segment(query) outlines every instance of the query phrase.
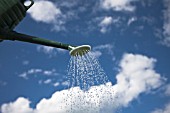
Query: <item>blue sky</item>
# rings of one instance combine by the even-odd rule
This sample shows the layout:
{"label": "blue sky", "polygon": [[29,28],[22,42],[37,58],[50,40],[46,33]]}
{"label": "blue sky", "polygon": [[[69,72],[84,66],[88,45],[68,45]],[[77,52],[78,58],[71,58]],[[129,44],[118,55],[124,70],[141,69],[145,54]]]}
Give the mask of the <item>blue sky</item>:
{"label": "blue sky", "polygon": [[[117,100],[113,102],[111,101],[109,106],[107,106],[109,110],[108,113],[114,113],[111,107],[121,108],[119,112],[124,113],[170,113],[170,68],[170,13],[170,0],[87,0],[36,0],[34,6],[29,9],[26,18],[14,29],[17,31],[23,33],[74,45],[88,44],[92,46],[92,53],[97,57],[107,76],[111,83],[111,87],[105,87],[102,89],[112,91],[118,94]],[[65,92],[69,92],[67,89],[67,69],[70,57],[69,52],[65,50],[43,46],[19,42],[4,41],[0,43],[0,108],[2,113],[67,113],[63,110],[56,109],[57,106],[61,106],[65,104],[58,100],[58,98],[65,98],[62,94]],[[74,98],[77,105],[82,104]],[[96,86],[97,90],[103,86]],[[81,112],[77,107],[77,113]],[[103,98],[103,102],[108,99]],[[78,89],[74,89],[75,93]]]}

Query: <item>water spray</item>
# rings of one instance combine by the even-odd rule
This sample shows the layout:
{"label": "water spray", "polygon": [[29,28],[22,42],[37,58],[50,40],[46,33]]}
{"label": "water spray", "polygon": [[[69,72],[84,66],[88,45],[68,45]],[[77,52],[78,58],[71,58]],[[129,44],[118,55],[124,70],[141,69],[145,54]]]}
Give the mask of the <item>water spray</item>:
{"label": "water spray", "polygon": [[[20,22],[26,16],[26,12],[34,3],[34,1],[32,0],[0,0],[0,42],[4,40],[19,41],[26,42],[43,45],[58,48],[65,49],[70,51],[70,55],[73,56],[81,56],[87,53],[91,50],[91,47],[88,45],[75,46],[68,44],[62,44],[64,43],[54,41],[41,38],[24,34],[13,31],[13,30]],[[26,5],[25,2],[29,2],[30,3]]]}

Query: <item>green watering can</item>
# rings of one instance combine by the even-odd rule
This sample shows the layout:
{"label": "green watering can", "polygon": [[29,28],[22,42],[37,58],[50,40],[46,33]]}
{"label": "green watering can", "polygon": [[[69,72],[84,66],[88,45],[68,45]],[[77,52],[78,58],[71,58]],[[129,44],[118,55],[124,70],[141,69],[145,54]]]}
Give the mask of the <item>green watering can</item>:
{"label": "green watering can", "polygon": [[[91,46],[87,45],[78,46],[74,46],[67,44],[62,44],[64,43],[54,41],[41,38],[20,33],[18,33],[15,31],[12,30],[22,21],[22,20],[26,15],[27,10],[34,4],[34,1],[32,0],[0,0],[0,42],[4,41],[2,40],[7,40],[16,41],[14,40],[20,41],[43,45],[53,47],[69,50],[71,56],[81,56],[87,53],[91,50]],[[27,2],[29,2],[29,4],[24,4]]]}

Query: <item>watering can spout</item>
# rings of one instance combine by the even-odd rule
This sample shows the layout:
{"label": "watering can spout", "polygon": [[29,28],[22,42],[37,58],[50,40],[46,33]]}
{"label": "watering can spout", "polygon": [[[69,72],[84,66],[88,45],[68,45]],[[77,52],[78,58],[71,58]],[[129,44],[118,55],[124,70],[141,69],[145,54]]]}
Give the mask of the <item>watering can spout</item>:
{"label": "watering can spout", "polygon": [[[81,55],[81,56],[88,52],[91,48],[91,47],[87,45],[77,46],[79,47],[68,45],[70,44],[62,44],[64,43],[54,41],[41,38],[35,37],[36,36],[31,36],[24,34],[18,33],[14,31],[13,30],[26,15],[27,10],[34,4],[34,0],[12,0],[14,2],[11,2],[11,0],[4,0],[0,0],[2,5],[0,7],[0,42],[2,42],[4,40],[10,40],[15,41],[15,40],[19,41],[32,43],[37,44],[39,44],[52,47],[58,48],[65,49],[70,51],[70,55],[74,56]],[[26,2],[31,3],[27,5],[26,6]]]}
{"label": "watering can spout", "polygon": [[17,41],[15,40],[19,41],[32,43],[37,44],[53,47],[58,48],[65,49],[70,51],[70,55],[72,56],[76,56],[80,55],[81,56],[89,52],[91,48],[89,45],[75,46],[74,46],[67,44],[62,44],[64,43],[54,41],[41,38],[35,37],[36,36],[31,36],[24,34],[18,33],[14,31],[10,32],[12,31],[0,30],[0,41],[6,40]]}

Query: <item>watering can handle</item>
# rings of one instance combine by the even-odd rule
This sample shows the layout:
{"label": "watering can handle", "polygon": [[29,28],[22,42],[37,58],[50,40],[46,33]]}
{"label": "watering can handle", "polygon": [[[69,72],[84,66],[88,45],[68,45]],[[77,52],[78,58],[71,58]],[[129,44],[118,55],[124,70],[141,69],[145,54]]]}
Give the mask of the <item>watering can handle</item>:
{"label": "watering can handle", "polygon": [[28,0],[32,3],[29,4],[29,6],[25,6],[27,10],[34,4],[34,1],[32,0]]}

